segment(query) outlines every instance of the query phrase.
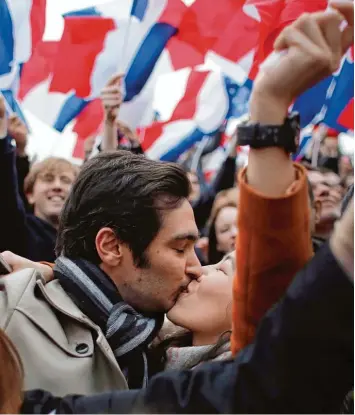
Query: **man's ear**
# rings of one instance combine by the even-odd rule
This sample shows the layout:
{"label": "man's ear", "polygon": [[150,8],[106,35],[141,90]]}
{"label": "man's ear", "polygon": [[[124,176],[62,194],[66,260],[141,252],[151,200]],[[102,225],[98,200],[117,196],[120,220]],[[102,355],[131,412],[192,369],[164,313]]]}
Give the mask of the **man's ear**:
{"label": "man's ear", "polygon": [[100,229],[96,236],[95,240],[95,244],[97,252],[100,258],[102,263],[110,267],[118,266],[122,259],[122,255],[121,244],[117,238],[114,232],[111,228],[106,227],[101,229]]}
{"label": "man's ear", "polygon": [[317,225],[320,221],[321,217],[322,204],[321,201],[318,200],[314,202],[315,216],[315,222]]}
{"label": "man's ear", "polygon": [[34,205],[34,196],[32,192],[30,193],[26,193],[26,197],[28,202],[30,205]]}

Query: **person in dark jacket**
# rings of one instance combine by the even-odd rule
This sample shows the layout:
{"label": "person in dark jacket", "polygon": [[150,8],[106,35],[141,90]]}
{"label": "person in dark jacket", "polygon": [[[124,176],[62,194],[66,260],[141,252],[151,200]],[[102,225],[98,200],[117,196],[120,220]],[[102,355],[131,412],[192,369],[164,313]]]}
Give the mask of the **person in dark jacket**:
{"label": "person in dark jacket", "polygon": [[[353,339],[354,333],[353,304],[353,268],[344,265],[351,256],[353,265],[353,245],[344,249],[342,238],[338,232],[331,241],[322,247],[307,266],[298,273],[283,299],[265,315],[259,326],[254,342],[241,351],[234,360],[204,364],[193,370],[163,372],[151,379],[146,389],[126,391],[110,392],[90,397],[74,396],[59,398],[40,390],[26,392],[21,413],[117,413],[339,413],[344,398],[353,385],[354,367]],[[351,240],[354,210],[353,202],[344,220],[342,232],[347,229]]]}
{"label": "person in dark jacket", "polygon": [[56,239],[58,222],[60,213],[77,173],[77,168],[65,159],[50,158],[34,166],[25,180],[25,192],[29,203],[33,206],[34,214],[27,213],[20,195],[18,184],[18,175],[16,165],[16,153],[7,130],[7,122],[3,98],[0,96],[0,131],[2,131],[2,138],[0,138],[0,188],[2,192],[2,202],[0,206],[0,251],[9,250],[34,261],[48,261],[53,262],[55,258],[54,248]]}

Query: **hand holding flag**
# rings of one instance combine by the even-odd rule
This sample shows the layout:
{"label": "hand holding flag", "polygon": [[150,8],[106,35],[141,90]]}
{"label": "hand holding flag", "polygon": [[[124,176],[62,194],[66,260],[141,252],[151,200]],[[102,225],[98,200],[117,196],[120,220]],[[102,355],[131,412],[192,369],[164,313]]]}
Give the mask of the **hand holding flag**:
{"label": "hand holding flag", "polygon": [[114,123],[117,118],[119,109],[123,101],[122,86],[122,82],[123,74],[117,74],[111,77],[111,78],[101,92],[101,98],[105,113],[105,120],[110,123]]}
{"label": "hand holding flag", "polygon": [[[301,16],[296,22],[285,28],[275,42],[274,47],[276,52],[284,51],[276,62],[271,66],[263,67],[256,78],[251,99],[251,111],[262,123],[263,111],[268,123],[274,118],[274,124],[282,123],[292,101],[309,88],[334,72],[339,66],[342,56],[352,43],[353,37],[352,31],[354,3],[334,2],[331,10]],[[349,27],[342,31],[340,26],[345,19]],[[264,112],[267,107],[274,111],[272,117]]]}
{"label": "hand holding flag", "polygon": [[20,157],[21,156],[25,155],[25,150],[27,143],[28,130],[25,124],[18,115],[14,113],[9,117],[8,124],[8,132],[9,136],[15,140],[17,153]]}

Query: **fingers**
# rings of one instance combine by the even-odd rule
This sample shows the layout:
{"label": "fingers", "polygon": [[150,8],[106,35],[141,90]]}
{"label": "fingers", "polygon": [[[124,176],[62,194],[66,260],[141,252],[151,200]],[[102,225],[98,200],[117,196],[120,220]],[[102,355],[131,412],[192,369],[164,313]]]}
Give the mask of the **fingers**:
{"label": "fingers", "polygon": [[105,87],[101,92],[101,97],[104,98],[110,99],[113,96],[118,96],[122,97],[122,95],[121,88],[117,86],[113,86],[109,87]]}
{"label": "fingers", "polygon": [[274,46],[277,51],[291,48],[292,46],[296,46],[306,52],[310,58],[314,59],[320,67],[327,68],[330,72],[334,72],[338,68],[343,52],[343,36],[340,27],[344,17],[336,10],[327,11],[310,14],[304,14],[295,22],[283,30],[283,31],[276,40]]}
{"label": "fingers", "polygon": [[118,98],[102,98],[102,102],[103,102],[105,108],[117,108],[121,105],[122,101],[122,99]]}
{"label": "fingers", "polygon": [[350,26],[346,28],[345,29],[342,34],[342,41],[341,39],[342,45],[342,54],[345,54],[348,49],[354,44],[354,27]]}
{"label": "fingers", "polygon": [[11,114],[9,117],[8,127],[10,135],[14,135],[13,139],[14,138],[17,139],[17,134],[22,134],[27,135],[28,131],[26,126],[20,117],[16,114]]}
{"label": "fingers", "polygon": [[333,62],[333,71],[337,70],[343,53],[342,48],[342,33],[340,29],[341,25],[344,20],[344,18],[338,11],[334,10],[330,10],[325,13],[317,14],[316,18],[325,40],[332,54]]}
{"label": "fingers", "polygon": [[12,127],[18,127],[23,126],[23,123],[19,116],[16,114],[11,114],[9,117],[9,125]]}
{"label": "fingers", "polygon": [[306,35],[291,25],[292,26],[287,27],[275,41],[275,50],[280,50],[289,49],[293,47],[297,47],[301,49],[305,52],[307,52],[308,59],[316,61],[319,66],[319,64],[326,65],[329,63],[329,56],[323,53],[322,54],[323,50],[315,45]]}
{"label": "fingers", "polygon": [[[324,12],[319,13],[312,13],[314,14],[305,13],[294,23],[294,27],[307,36],[309,40],[319,47],[323,49],[327,49],[328,45],[319,24],[319,18],[323,17],[328,17],[329,21],[329,15]],[[342,18],[341,20],[341,16],[338,21],[340,25]],[[332,12],[336,14],[336,12]]]}
{"label": "fingers", "polygon": [[[122,79],[124,76],[124,74],[114,74],[110,79],[106,85],[101,92],[101,99],[104,107],[106,111],[111,110],[118,109],[123,102],[123,98],[121,88]],[[108,114],[112,120],[116,117],[116,113],[111,113],[113,114]]]}
{"label": "fingers", "polygon": [[118,107],[122,104],[123,98],[120,85],[115,84],[111,86],[107,86],[102,90],[101,95],[101,99],[104,106],[107,109],[120,108]]}
{"label": "fingers", "polygon": [[279,51],[290,48],[292,46],[298,46],[304,50],[307,50],[310,54],[315,48],[315,44],[311,40],[309,36],[301,30],[305,27],[297,27],[294,23],[284,29],[275,41],[274,46],[275,51]]}
{"label": "fingers", "polygon": [[5,251],[1,253],[3,258],[11,268],[12,268],[13,272],[21,270],[27,268],[33,268],[41,272],[47,282],[53,279],[53,272],[52,268],[48,265],[40,263],[34,262],[25,258],[15,254],[10,251]]}
{"label": "fingers", "polygon": [[117,85],[121,85],[121,81],[124,76],[124,74],[116,74],[112,76],[106,85],[106,86],[110,87],[111,86]]}
{"label": "fingers", "polygon": [[334,1],[330,2],[330,7],[333,9],[337,10],[346,20],[349,26],[353,27],[354,25],[354,4],[352,1],[346,0],[344,1]]}
{"label": "fingers", "polygon": [[331,7],[336,10],[344,17],[346,21],[348,26],[343,30],[342,35],[342,54],[344,54],[347,50],[354,42],[354,2],[345,0],[343,1],[332,1],[330,4]]}

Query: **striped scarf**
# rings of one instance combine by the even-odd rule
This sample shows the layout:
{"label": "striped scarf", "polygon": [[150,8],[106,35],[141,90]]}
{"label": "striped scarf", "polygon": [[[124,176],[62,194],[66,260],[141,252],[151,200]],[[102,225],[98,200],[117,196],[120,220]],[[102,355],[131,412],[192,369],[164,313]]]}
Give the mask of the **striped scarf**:
{"label": "striped scarf", "polygon": [[159,313],[147,317],[141,314],[124,302],[112,281],[99,267],[83,259],[74,260],[61,256],[55,261],[54,275],[82,312],[101,328],[115,356],[118,363],[126,376],[130,387],[137,387],[137,381],[130,383],[131,376],[136,377],[138,371],[141,383],[138,387],[145,387],[148,381],[148,366],[146,354],[147,347],[156,336],[162,327],[164,315]]}

